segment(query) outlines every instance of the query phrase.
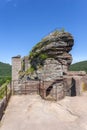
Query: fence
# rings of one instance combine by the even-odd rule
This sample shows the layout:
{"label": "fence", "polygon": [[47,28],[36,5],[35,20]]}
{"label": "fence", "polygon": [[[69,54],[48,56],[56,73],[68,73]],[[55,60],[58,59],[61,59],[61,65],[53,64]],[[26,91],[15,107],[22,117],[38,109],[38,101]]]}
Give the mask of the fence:
{"label": "fence", "polygon": [[4,86],[0,87],[0,121],[4,113],[4,111],[7,106],[9,99],[11,95],[11,83],[7,85],[6,83]]}

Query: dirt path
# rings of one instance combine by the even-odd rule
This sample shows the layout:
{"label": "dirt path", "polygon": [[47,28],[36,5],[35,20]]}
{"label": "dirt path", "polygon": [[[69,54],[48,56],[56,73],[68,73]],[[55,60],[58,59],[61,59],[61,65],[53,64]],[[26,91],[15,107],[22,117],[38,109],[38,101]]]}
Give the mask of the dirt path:
{"label": "dirt path", "polygon": [[86,96],[82,97],[76,97],[70,98],[72,97],[67,97],[61,101],[57,102],[53,102],[47,101],[42,100],[40,96],[36,95],[23,95],[21,96],[12,96],[10,100],[10,101],[0,125],[0,130],[87,130],[87,98]]}

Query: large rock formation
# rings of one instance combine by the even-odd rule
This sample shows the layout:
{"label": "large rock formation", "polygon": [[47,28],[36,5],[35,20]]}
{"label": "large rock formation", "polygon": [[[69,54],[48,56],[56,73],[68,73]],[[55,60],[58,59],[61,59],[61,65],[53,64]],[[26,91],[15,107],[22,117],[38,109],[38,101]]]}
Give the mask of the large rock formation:
{"label": "large rock formation", "polygon": [[[22,90],[21,89],[19,86],[20,84],[23,85],[24,80],[28,80],[30,82],[25,82],[26,84],[24,87],[23,89],[27,87],[25,87],[27,85],[28,88],[31,89],[32,92],[37,91],[42,97],[46,99],[49,98],[57,100],[62,99],[65,95],[70,96],[83,95],[83,93],[87,91],[87,77],[86,73],[81,71],[77,72],[69,72],[68,69],[72,61],[72,57],[69,53],[73,46],[74,42],[74,40],[71,34],[67,32],[61,31],[54,31],[44,38],[37,44],[33,48],[29,55],[23,58],[22,59],[22,65],[20,59],[20,64],[19,63],[18,57],[14,57],[16,58],[14,64],[12,65],[13,67],[13,72],[18,74],[18,67],[20,66],[21,63],[22,67],[20,72],[19,70],[19,80],[20,78],[22,82],[19,82],[17,79],[18,83],[18,89]],[[34,81],[35,87],[37,88],[34,88],[33,82],[31,83],[30,79],[37,79],[38,81]],[[16,71],[14,71],[14,66],[15,68]],[[38,82],[38,85],[36,85],[37,83]],[[28,87],[30,86],[31,88]]]}
{"label": "large rock formation", "polygon": [[74,40],[71,34],[67,32],[58,31],[54,31],[56,32],[53,32],[49,35],[43,39],[42,40],[42,41],[37,44],[36,45],[32,50],[30,53],[29,59],[30,61],[31,67],[31,71],[33,68],[34,72],[32,75],[32,76],[28,75],[31,77],[34,76],[37,76],[32,78],[38,78],[44,80],[52,80],[57,79],[62,76],[65,71],[66,73],[68,69],[70,64],[71,64],[72,60],[72,57],[70,53],[69,55],[69,51],[71,50],[74,43]]}
{"label": "large rock formation", "polygon": [[[74,40],[71,34],[67,32],[61,31],[56,31],[49,34],[49,35],[44,38],[34,47],[30,53],[29,58],[29,68],[26,70],[26,67],[24,68],[27,62],[25,64],[24,61],[26,61],[26,56],[23,60],[22,62],[23,68],[21,69],[26,71],[25,72],[20,73],[20,77],[22,77],[25,79],[38,79],[42,81],[46,81],[44,82],[44,86],[42,85],[40,86],[43,91],[43,86],[45,90],[45,92],[41,91],[41,96],[45,98],[50,95],[51,96],[55,99],[60,99],[64,97],[65,96],[65,92],[67,89],[67,85],[65,88],[64,85],[64,80],[63,76],[67,71],[72,61],[72,57],[70,53],[69,55],[70,50],[71,50],[74,43]],[[68,86],[70,86],[70,85],[72,81],[70,77],[70,82]]]}

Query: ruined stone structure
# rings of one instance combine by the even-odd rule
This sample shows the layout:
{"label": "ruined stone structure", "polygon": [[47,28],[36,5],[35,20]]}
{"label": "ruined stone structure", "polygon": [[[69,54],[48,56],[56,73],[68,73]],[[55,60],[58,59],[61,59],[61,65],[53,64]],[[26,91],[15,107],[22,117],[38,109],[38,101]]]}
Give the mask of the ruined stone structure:
{"label": "ruined stone structure", "polygon": [[18,80],[19,76],[19,72],[21,69],[21,56],[14,56],[16,57],[12,57],[12,80]]}
{"label": "ruined stone structure", "polygon": [[27,71],[27,70],[29,67],[29,57],[28,56],[24,56],[21,61],[22,63],[22,67],[21,65],[22,71]]}
{"label": "ruined stone structure", "polygon": [[[82,86],[82,82],[86,83],[86,74],[85,72],[69,72],[68,70],[70,65],[72,61],[72,57],[69,53],[73,46],[74,42],[74,40],[71,34],[67,32],[60,31],[56,31],[54,32],[53,32],[39,42],[32,50],[29,56],[25,57],[21,60],[21,58],[19,57],[13,57],[12,60],[12,78],[13,80],[17,80],[20,79],[21,81],[34,80],[38,79],[37,80],[41,81],[38,88],[39,89],[39,93],[42,97],[46,99],[50,97],[54,99],[59,100],[63,98],[67,95],[68,96],[72,96],[81,95],[83,91]],[[33,88],[32,85],[31,83],[31,88]],[[19,70],[20,72],[18,76],[18,74]],[[22,60],[22,65],[21,63]]]}
{"label": "ruined stone structure", "polygon": [[[21,69],[21,56],[19,55],[17,56],[12,57],[12,89],[14,86],[16,91],[17,90],[18,92],[19,88],[18,83],[19,76],[19,72]],[[14,83],[14,81],[15,81],[15,82]],[[12,93],[13,93],[13,92],[12,91]]]}

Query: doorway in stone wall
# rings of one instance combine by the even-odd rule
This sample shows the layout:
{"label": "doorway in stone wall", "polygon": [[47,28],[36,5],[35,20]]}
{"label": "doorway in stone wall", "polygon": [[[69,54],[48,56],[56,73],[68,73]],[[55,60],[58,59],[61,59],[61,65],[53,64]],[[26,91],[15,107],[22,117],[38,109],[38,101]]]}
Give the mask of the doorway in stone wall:
{"label": "doorway in stone wall", "polygon": [[74,78],[72,78],[72,83],[71,92],[71,96],[76,96],[76,82]]}

